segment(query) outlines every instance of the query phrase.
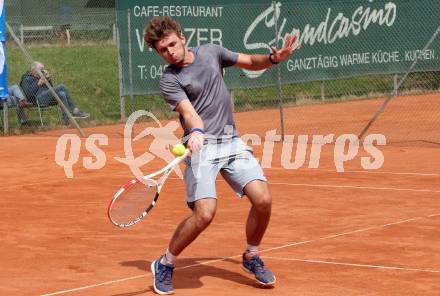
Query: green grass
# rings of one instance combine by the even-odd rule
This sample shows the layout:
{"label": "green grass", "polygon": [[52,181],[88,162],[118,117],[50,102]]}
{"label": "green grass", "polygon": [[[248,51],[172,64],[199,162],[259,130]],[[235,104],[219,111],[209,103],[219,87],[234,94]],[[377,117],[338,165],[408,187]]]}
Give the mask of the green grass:
{"label": "green grass", "polygon": [[[102,45],[67,47],[30,47],[28,50],[33,59],[44,63],[46,68],[50,71],[54,84],[63,84],[67,86],[71,96],[80,108],[92,114],[92,120],[99,122],[108,122],[118,120],[120,116],[119,105],[119,89],[117,59],[116,50],[115,46],[107,44],[100,44]],[[30,69],[30,64],[24,57],[20,50],[16,47],[7,47],[8,76],[9,84],[18,84],[22,74]]]}
{"label": "green grass", "polygon": [[[330,103],[345,100],[355,100],[377,98],[388,94],[393,90],[394,84],[394,75],[373,75],[369,76],[356,77],[345,79],[324,81],[324,99],[321,98],[321,82],[318,81],[283,85],[281,89],[283,104],[289,106],[295,105],[316,104]],[[234,90],[235,111],[245,111],[264,108],[272,108],[279,104],[279,88],[276,86],[251,89],[244,89]],[[409,75],[399,90],[399,94],[414,94],[432,91],[437,91],[440,87],[440,76],[439,72],[422,72],[420,73],[413,73]]]}
{"label": "green grass", "polygon": [[[87,122],[82,121],[81,125],[91,125],[116,122],[120,119],[120,109],[117,52],[116,46],[109,42],[103,42],[99,44],[76,44],[72,46],[38,45],[33,45],[26,47],[34,60],[43,62],[50,71],[54,84],[63,84],[67,86],[73,99],[82,110],[91,113],[91,118]],[[332,102],[336,100],[359,99],[377,97],[391,91],[393,86],[393,75],[375,75],[341,80],[325,81],[325,102]],[[277,86],[249,89],[238,89],[233,92],[236,112],[263,108],[272,108],[279,104]],[[321,99],[321,82],[309,82],[298,84],[282,85],[283,102],[288,105],[324,103]],[[159,95],[146,95],[126,98],[126,114],[139,109],[146,109],[163,118],[175,117]],[[30,69],[30,65],[17,46],[7,46],[7,55],[9,84],[18,84],[22,74]],[[439,72],[411,74],[401,90],[426,89],[438,89],[440,78]],[[46,112],[47,127],[53,127],[61,124],[57,111]],[[16,118],[12,108],[10,123],[13,127]],[[34,114],[30,114],[33,120],[39,119]]]}

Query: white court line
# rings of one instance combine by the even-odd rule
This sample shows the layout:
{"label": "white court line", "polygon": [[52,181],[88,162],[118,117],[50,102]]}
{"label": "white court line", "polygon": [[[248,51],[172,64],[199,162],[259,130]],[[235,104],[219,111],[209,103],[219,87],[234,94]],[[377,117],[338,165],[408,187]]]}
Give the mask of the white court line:
{"label": "white court line", "polygon": [[[418,192],[436,193],[440,193],[440,190],[430,189],[416,189],[408,188],[386,187],[375,187],[367,186],[345,185],[318,184],[297,183],[277,182],[269,182],[269,184],[274,185],[299,186],[311,187],[334,188],[364,189],[369,190],[397,191]],[[47,185],[60,182],[60,180],[52,180],[50,181],[46,181],[30,183],[26,183],[10,185],[4,187],[4,190],[20,187],[20,188],[24,187],[40,185]],[[72,181],[79,179],[87,179],[89,180],[94,177],[86,176],[88,177],[79,177],[72,179],[66,179]],[[181,180],[177,177],[171,177],[168,179],[174,179]],[[112,177],[119,177],[119,175],[112,175]],[[224,182],[223,178],[218,180],[219,181]],[[99,176],[101,178],[105,176]]]}
{"label": "white court line", "polygon": [[362,264],[348,263],[340,262],[328,261],[314,260],[298,259],[290,258],[268,257],[266,255],[264,259],[268,259],[284,261],[294,261],[310,263],[326,264],[335,265],[349,266],[354,267],[364,267],[369,268],[384,269],[397,270],[415,272],[438,273],[440,273],[440,270],[421,269],[415,268],[410,268],[398,267],[388,266],[376,265]]}
{"label": "white court line", "polygon": [[[12,188],[33,186],[42,185],[48,185],[54,183],[58,183],[61,181],[88,180],[96,178],[108,178],[108,172],[103,174],[95,174],[91,176],[77,176],[72,179],[66,178],[54,180],[43,181],[30,183],[24,183],[8,185],[3,186],[5,189]],[[440,174],[436,173],[429,173],[397,172],[391,172],[369,171],[365,171],[347,170],[343,173],[356,173],[379,174],[404,175],[422,176],[433,177],[440,177]],[[297,172],[311,172],[318,171],[332,172],[340,174],[344,174],[334,170],[326,169],[310,169],[308,170],[303,169],[299,170],[291,170]],[[111,173],[111,177],[127,177],[127,180],[135,178],[135,177],[129,174],[123,173],[116,173],[112,174]],[[292,171],[284,168],[275,167],[270,168],[264,168],[264,170],[279,170]],[[170,179],[178,179],[180,178],[174,177],[170,177]],[[369,189],[369,187],[364,187],[360,189]],[[411,188],[403,191],[411,191]],[[351,187],[354,188],[359,188],[357,187]]]}
{"label": "white court line", "polygon": [[298,186],[313,187],[334,188],[341,188],[360,189],[375,190],[396,191],[422,192],[436,193],[440,193],[440,190],[424,189],[399,188],[395,187],[376,187],[364,186],[344,185],[340,185],[320,184],[316,184],[296,183],[274,182],[269,182],[269,184],[274,185]]}
{"label": "white court line", "polygon": [[[271,181],[267,182],[271,185],[276,185],[297,186],[312,187],[335,188],[342,188],[369,190],[398,191],[421,192],[436,193],[440,193],[440,190],[430,189],[416,189],[408,188],[386,187],[378,187],[364,186],[346,185],[342,185],[320,184],[316,184],[298,183],[276,182],[269,182]],[[225,180],[221,179],[217,180],[221,182],[226,182]],[[180,179],[178,178],[169,178],[172,179]]]}
{"label": "white court line", "polygon": [[[100,286],[109,285],[113,284],[127,281],[146,277],[151,276],[151,275],[152,274],[148,273],[146,274],[140,275],[121,279],[109,281],[101,283],[85,286],[79,288],[75,288],[73,289],[60,291],[47,294],[43,294],[40,296],[48,296],[66,294],[66,293],[75,292],[88,289],[95,288]],[[185,266],[181,267],[175,268],[175,270],[180,270],[189,268],[203,265],[207,265],[213,263],[219,262],[238,257],[240,257],[243,255],[239,254],[241,255],[237,255],[218,259],[206,261]]]}
{"label": "white court line", "polygon": [[[376,174],[380,174],[401,175],[426,176],[440,177],[440,173],[427,173],[405,172],[400,172],[384,171],[362,170],[346,170],[343,172],[338,172],[334,169],[327,169],[312,168],[308,169],[300,169],[294,170],[292,171],[305,172],[313,172],[317,171],[318,172],[322,171],[327,172],[333,172],[338,174],[351,173],[357,173]],[[289,169],[278,167],[272,167],[270,168],[264,168],[264,170],[281,170],[290,171]]]}
{"label": "white court line", "polygon": [[[357,233],[364,232],[370,230],[384,228],[393,225],[401,224],[430,217],[440,216],[440,214],[434,214],[424,217],[416,217],[385,224],[351,231],[338,234],[334,234],[311,240],[304,241],[293,243],[271,248],[265,249],[260,251],[260,253],[270,252],[270,251],[288,248],[289,247],[312,243],[327,239],[334,238]],[[105,282],[71,289],[40,295],[43,296],[48,296],[65,294],[93,288],[97,287],[131,280],[151,276],[151,273],[110,281]],[[243,255],[241,254],[236,255],[213,260],[203,262],[180,267],[175,269],[176,270],[187,269],[193,267],[215,263],[224,261],[230,259],[239,258]]]}
{"label": "white court line", "polygon": [[140,275],[126,278],[115,280],[110,281],[97,284],[90,285],[81,287],[82,288],[76,288],[68,290],[61,291],[48,294],[44,294],[40,296],[58,295],[77,291],[84,290],[101,286],[108,285],[121,282],[127,281],[131,280],[145,277],[147,275],[143,274],[145,275]]}

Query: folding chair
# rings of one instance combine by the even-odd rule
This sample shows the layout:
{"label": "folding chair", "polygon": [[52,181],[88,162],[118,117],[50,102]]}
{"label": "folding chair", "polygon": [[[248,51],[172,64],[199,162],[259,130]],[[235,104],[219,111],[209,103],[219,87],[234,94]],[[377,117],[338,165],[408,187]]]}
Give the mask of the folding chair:
{"label": "folding chair", "polygon": [[31,103],[33,106],[27,108],[28,110],[37,109],[41,126],[44,127],[43,116],[43,110],[46,109],[53,107],[56,107],[61,121],[62,119],[62,112],[60,108],[57,103],[51,104],[46,104],[44,105],[40,104],[36,98],[28,98],[21,87],[20,85],[20,89],[22,93],[25,97],[27,101]]}

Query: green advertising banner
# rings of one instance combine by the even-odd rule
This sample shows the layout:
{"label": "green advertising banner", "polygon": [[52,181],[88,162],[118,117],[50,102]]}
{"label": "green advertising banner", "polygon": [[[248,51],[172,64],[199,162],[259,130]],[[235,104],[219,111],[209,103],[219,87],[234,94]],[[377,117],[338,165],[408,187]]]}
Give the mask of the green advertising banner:
{"label": "green advertising banner", "polygon": [[231,67],[226,70],[225,79],[229,88],[259,87],[283,83],[291,83],[320,80],[336,79],[363,75],[405,73],[418,56],[419,60],[413,71],[429,71],[440,70],[440,38],[436,38],[426,50],[421,51],[434,34],[440,25],[440,6],[438,0],[422,0],[416,1],[400,0],[390,1],[368,0],[334,1],[311,0],[307,1],[249,1],[241,4],[231,1],[181,1],[171,4],[169,0],[144,1],[138,0],[117,0],[117,19],[121,65],[122,95],[154,93],[159,92],[159,80],[166,64],[143,40],[143,27],[154,16],[170,16],[178,20],[182,25],[188,46],[193,47],[208,43],[219,44],[233,51],[248,53],[270,53],[270,46],[281,45],[283,39],[287,33],[297,34],[302,47],[285,62],[280,65],[280,78],[276,67],[262,71],[252,72]]}

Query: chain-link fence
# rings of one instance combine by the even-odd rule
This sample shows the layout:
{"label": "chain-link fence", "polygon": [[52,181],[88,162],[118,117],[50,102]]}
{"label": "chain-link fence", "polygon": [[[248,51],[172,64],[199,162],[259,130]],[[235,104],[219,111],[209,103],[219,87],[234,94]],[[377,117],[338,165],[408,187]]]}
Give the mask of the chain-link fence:
{"label": "chain-link fence", "polygon": [[[397,91],[397,95],[373,125],[369,132],[385,133],[389,138],[398,141],[405,140],[440,141],[440,135],[433,127],[440,123],[440,88],[438,37],[423,51],[421,51],[440,26],[434,1],[420,4],[404,1],[396,2],[399,8],[394,16],[394,23],[390,25],[392,11],[385,1],[346,1],[330,2],[308,1],[288,2],[256,1],[246,4],[214,4],[210,3],[191,6],[166,5],[161,2],[136,4],[132,1],[116,10],[112,1],[53,1],[33,2],[25,1],[6,1],[7,19],[16,34],[34,59],[43,63],[50,72],[54,85],[65,84],[72,99],[81,110],[90,114],[89,118],[80,120],[81,125],[92,125],[119,121],[138,109],[147,109],[162,118],[174,117],[158,93],[158,83],[165,63],[143,43],[142,28],[152,15],[161,13],[173,16],[182,23],[189,47],[211,42],[220,44],[234,51],[269,54],[268,45],[282,45],[277,37],[289,32],[298,33],[303,47],[287,61],[274,67],[256,79],[251,74],[229,67],[224,74],[233,96],[235,112],[266,110],[275,112],[274,125],[278,132],[292,135],[307,134],[351,133],[359,134],[380,107],[387,95],[392,93],[417,57],[419,61]],[[24,108],[32,129],[44,127],[49,128],[64,126],[62,112],[56,107],[33,108]],[[7,57],[9,84],[19,84],[23,73],[30,70],[30,64],[13,41],[7,39]],[[9,108],[9,123],[11,131],[22,132],[28,128],[18,123],[15,108]],[[426,20],[419,25],[407,24],[403,12],[416,10]],[[342,13],[349,20],[358,11],[359,21],[345,31],[338,15]],[[331,42],[330,29],[336,21],[339,37]],[[405,31],[402,39],[401,28],[412,28]],[[394,48],[385,46],[390,40]]]}
{"label": "chain-link fence", "polygon": [[70,42],[116,40],[116,33],[114,1],[110,1],[100,0],[96,1],[86,0],[73,1],[53,0],[48,0],[36,2],[32,1],[17,0],[15,1],[5,1],[7,20],[23,43],[66,44],[70,44]]}

